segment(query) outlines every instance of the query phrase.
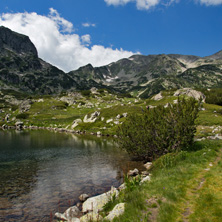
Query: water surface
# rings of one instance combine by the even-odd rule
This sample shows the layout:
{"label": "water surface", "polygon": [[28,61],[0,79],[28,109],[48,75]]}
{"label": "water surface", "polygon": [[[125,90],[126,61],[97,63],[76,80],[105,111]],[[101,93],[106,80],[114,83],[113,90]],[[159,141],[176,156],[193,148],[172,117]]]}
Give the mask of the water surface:
{"label": "water surface", "polygon": [[118,187],[123,180],[123,173],[135,167],[141,167],[141,163],[132,162],[126,153],[118,149],[114,142],[110,139],[85,136],[78,136],[71,134],[60,133],[46,131],[34,130],[32,131],[0,131],[0,221],[22,221],[27,222],[32,221],[50,221],[50,214],[54,215],[55,212],[64,212],[68,207],[77,203],[79,194],[86,193],[93,195],[99,194],[108,191],[112,185]]}

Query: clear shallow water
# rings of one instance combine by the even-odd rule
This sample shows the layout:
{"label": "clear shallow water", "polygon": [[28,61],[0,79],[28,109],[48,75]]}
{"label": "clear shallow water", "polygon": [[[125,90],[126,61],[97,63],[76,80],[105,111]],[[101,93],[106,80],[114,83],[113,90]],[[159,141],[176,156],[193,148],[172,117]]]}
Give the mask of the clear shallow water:
{"label": "clear shallow water", "polygon": [[78,136],[70,134],[58,133],[46,131],[0,131],[0,221],[22,221],[26,222],[41,221],[50,221],[50,214],[54,215],[55,212],[64,212],[68,207],[78,203],[78,196],[83,193],[94,195],[105,192],[110,189],[111,185],[118,187],[122,182],[124,173],[135,167],[141,168],[141,163],[132,162],[126,153],[118,149],[115,145],[112,140],[108,139],[85,136]]}

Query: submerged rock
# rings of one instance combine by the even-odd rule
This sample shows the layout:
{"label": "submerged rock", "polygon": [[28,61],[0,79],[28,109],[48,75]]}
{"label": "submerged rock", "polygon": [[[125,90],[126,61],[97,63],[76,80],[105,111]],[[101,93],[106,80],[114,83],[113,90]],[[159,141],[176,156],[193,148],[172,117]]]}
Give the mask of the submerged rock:
{"label": "submerged rock", "polygon": [[87,194],[82,194],[79,196],[79,200],[82,202],[86,201],[89,197],[89,195]]}

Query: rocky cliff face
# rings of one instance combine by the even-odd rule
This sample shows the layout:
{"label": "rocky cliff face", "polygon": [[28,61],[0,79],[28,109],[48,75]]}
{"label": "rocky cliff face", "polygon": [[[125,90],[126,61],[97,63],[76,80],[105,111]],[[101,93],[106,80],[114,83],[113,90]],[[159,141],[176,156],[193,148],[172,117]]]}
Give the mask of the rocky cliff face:
{"label": "rocky cliff face", "polygon": [[0,48],[1,54],[5,52],[6,54],[11,52],[12,53],[24,54],[28,54],[38,57],[37,51],[34,45],[30,40],[28,36],[22,35],[12,31],[9,29],[2,26],[0,28]]}

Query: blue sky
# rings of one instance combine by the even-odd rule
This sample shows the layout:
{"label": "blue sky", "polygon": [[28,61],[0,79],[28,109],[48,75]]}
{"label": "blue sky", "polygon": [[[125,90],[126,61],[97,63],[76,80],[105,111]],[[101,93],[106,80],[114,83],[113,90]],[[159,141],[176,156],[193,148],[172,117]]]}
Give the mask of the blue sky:
{"label": "blue sky", "polygon": [[210,55],[222,49],[222,0],[115,0],[40,0],[36,1],[24,0],[0,0],[0,24],[8,27],[15,31],[28,35],[37,47],[40,57],[66,71],[69,71],[90,63],[96,66],[101,66],[125,57],[128,57],[135,53],[140,53],[145,55],[167,53],[192,54],[202,56]]}

